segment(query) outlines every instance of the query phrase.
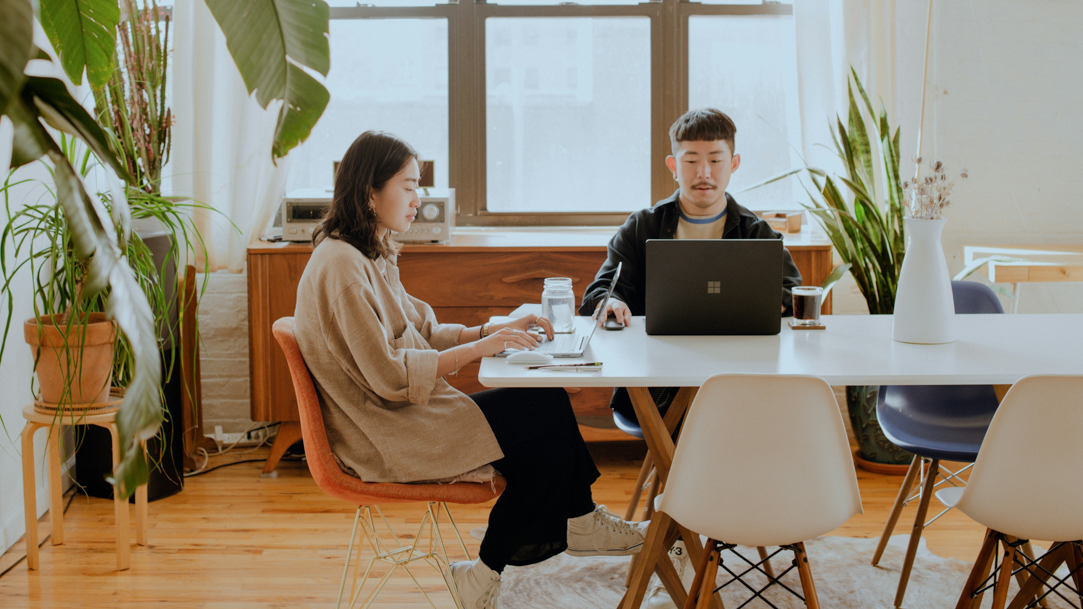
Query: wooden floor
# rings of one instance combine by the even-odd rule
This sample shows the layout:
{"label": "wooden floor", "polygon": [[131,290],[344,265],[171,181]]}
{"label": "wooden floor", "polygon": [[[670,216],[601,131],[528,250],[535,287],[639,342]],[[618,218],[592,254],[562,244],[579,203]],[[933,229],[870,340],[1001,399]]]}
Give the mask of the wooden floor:
{"label": "wooden floor", "polygon": [[[150,547],[133,546],[130,571],[115,572],[112,501],[76,496],[65,518],[65,545],[42,547],[40,571],[29,572],[24,560],[0,579],[0,608],[52,608],[145,607],[162,602],[175,609],[226,609],[291,607],[334,607],[355,508],[318,491],[303,462],[282,462],[276,478],[260,478],[260,463],[240,464],[187,480],[183,493],[150,504]],[[638,469],[643,444],[628,441],[590,445],[604,477],[594,485],[595,500],[620,513],[625,509]],[[866,514],[855,517],[831,534],[856,537],[878,537],[902,479],[857,470]],[[972,561],[980,546],[982,528],[955,511],[942,518],[925,534],[932,552]],[[393,607],[429,607],[406,575],[393,577],[376,606]],[[474,553],[478,544],[466,534],[469,529],[485,522],[489,507],[452,506],[453,512]],[[390,506],[384,511],[400,533],[415,533],[421,509],[415,506]],[[453,607],[438,574],[424,565],[416,570],[439,608]],[[0,558],[0,573],[25,554],[21,541]],[[909,533],[915,507],[908,508],[901,517],[898,533]],[[267,453],[217,457],[211,465]],[[43,537],[49,531],[47,515],[40,524]]]}

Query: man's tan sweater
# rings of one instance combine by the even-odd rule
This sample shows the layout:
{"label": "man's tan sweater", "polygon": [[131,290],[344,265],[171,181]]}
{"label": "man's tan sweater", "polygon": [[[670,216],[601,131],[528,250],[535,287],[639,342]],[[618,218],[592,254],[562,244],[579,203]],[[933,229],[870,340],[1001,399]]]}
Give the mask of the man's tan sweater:
{"label": "man's tan sweater", "polygon": [[401,284],[395,260],[372,260],[344,241],[327,238],[316,247],[300,281],[295,312],[297,342],[314,379],[332,452],[362,479],[371,482],[409,482],[450,478],[504,457],[497,442],[477,404],[436,375],[439,351],[456,345],[463,325],[438,323],[430,306],[408,295]]}

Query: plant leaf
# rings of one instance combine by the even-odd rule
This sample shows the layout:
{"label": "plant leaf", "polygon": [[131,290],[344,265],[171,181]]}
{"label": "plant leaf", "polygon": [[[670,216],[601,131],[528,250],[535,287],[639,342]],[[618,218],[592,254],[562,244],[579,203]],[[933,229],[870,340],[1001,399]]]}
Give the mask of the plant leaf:
{"label": "plant leaf", "polygon": [[325,76],[329,72],[330,60],[328,39],[329,7],[323,0],[251,0],[247,2],[232,0],[205,0],[225,36],[227,45],[250,94],[254,93],[259,104],[265,109],[275,98],[284,101],[276,129],[273,158],[280,158],[298,143],[306,139],[323,112],[329,99],[327,90],[299,66],[307,67]]}
{"label": "plant leaf", "polygon": [[115,0],[40,0],[40,17],[42,26],[59,57],[61,64],[69,77],[76,86],[82,83],[82,74],[85,67],[91,87],[101,87],[107,82],[113,72],[116,43],[116,29],[120,19],[119,3]]}
{"label": "plant leaf", "polygon": [[40,77],[29,77],[23,88],[23,98],[29,103],[33,103],[40,115],[53,127],[80,137],[94,152],[96,156],[106,162],[124,181],[130,181],[131,177],[124,165],[111,150],[105,133],[100,126],[86,110],[71,96],[63,82],[57,79]]}
{"label": "plant leaf", "polygon": [[823,298],[826,299],[832,288],[845,274],[852,266],[850,263],[845,263],[834,268],[825,279],[821,282],[820,286],[823,290]]}
{"label": "plant leaf", "polygon": [[[108,287],[109,291],[104,312],[116,322],[132,350],[135,368],[117,417],[121,458],[114,470],[115,491],[122,499],[130,496],[135,488],[147,480],[148,472],[142,442],[155,434],[163,416],[159,394],[161,378],[161,362],[152,310],[127,261],[120,254],[112,227],[103,222],[109,215],[86,192],[81,180],[54,142],[48,155],[55,169],[54,178],[57,189],[57,199],[61,204],[72,239],[79,253],[89,256],[84,297],[89,298]],[[126,201],[114,201],[114,205],[127,205]]]}
{"label": "plant leaf", "polygon": [[[848,86],[850,104],[849,115],[849,131],[850,147],[853,151],[855,163],[853,165],[858,170],[852,177],[860,180],[866,184],[873,184],[873,171],[871,145],[870,139],[865,125],[865,121],[853,96],[853,88]],[[866,192],[874,189],[866,187]]]}
{"label": "plant leaf", "polygon": [[806,170],[806,168],[795,168],[770,177],[766,179],[736,191],[730,191],[734,194],[738,194],[758,188],[786,178],[790,176]]}
{"label": "plant leaf", "polygon": [[33,29],[33,10],[29,0],[9,0],[0,4],[0,112],[4,111],[8,103],[19,91],[25,78],[24,69],[31,56],[33,45],[32,35]]}
{"label": "plant leaf", "polygon": [[39,121],[37,112],[26,105],[21,96],[12,99],[5,111],[12,121],[14,126],[13,147],[10,165],[13,170],[43,157],[48,151],[52,140],[45,128]]}

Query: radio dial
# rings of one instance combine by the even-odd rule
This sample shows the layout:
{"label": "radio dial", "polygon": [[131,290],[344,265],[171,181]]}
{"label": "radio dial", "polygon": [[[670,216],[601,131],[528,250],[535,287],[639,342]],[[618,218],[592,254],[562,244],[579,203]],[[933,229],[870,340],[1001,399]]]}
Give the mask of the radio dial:
{"label": "radio dial", "polygon": [[430,203],[425,205],[421,208],[421,214],[423,218],[429,221],[434,221],[438,217],[440,213],[440,209],[438,205]]}

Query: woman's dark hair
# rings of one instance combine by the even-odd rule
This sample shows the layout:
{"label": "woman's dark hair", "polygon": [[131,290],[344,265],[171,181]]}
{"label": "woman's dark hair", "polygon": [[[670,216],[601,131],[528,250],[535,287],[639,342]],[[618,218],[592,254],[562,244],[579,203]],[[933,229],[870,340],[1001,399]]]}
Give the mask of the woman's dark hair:
{"label": "woman's dark hair", "polygon": [[403,169],[411,159],[417,159],[417,153],[409,144],[390,134],[377,131],[367,131],[359,136],[351,145],[339,163],[334,182],[334,192],[331,204],[324,217],[313,232],[312,243],[317,246],[324,238],[332,237],[349,243],[371,259],[392,256],[398,252],[399,245],[391,240],[389,231],[381,238],[378,233],[378,224],[375,212],[370,203],[372,195]]}

